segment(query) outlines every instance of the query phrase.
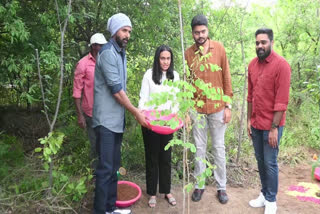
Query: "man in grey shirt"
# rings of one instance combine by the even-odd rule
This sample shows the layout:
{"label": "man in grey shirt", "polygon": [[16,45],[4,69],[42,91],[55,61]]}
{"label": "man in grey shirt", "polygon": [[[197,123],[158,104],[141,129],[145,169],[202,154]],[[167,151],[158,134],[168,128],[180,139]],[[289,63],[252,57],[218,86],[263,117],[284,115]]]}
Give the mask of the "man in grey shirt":
{"label": "man in grey shirt", "polygon": [[137,108],[132,105],[126,94],[126,87],[127,73],[125,48],[129,40],[132,28],[130,19],[124,14],[120,13],[114,15],[108,20],[107,29],[111,34],[111,38],[108,43],[103,46],[99,52],[97,59],[95,70],[93,117],[93,125],[96,135],[97,150],[99,158],[96,173],[96,183],[94,205],[94,214],[117,213],[115,204],[117,197],[117,171],[120,167],[121,145],[125,124],[125,109],[132,113],[140,124],[145,127],[148,127],[144,114],[140,112]]}

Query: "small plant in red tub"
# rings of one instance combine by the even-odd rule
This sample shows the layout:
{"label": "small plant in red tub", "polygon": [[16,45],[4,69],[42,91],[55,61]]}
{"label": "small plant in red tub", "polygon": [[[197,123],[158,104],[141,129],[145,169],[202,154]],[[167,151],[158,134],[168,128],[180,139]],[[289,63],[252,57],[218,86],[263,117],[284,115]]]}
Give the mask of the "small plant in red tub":
{"label": "small plant in red tub", "polygon": [[147,118],[147,122],[151,128],[151,130],[159,134],[165,134],[163,135],[171,134],[175,132],[183,126],[183,123],[181,119],[179,119],[175,113],[167,114],[167,112],[163,112],[152,110],[148,110],[150,111],[144,111],[144,115],[145,114]]}

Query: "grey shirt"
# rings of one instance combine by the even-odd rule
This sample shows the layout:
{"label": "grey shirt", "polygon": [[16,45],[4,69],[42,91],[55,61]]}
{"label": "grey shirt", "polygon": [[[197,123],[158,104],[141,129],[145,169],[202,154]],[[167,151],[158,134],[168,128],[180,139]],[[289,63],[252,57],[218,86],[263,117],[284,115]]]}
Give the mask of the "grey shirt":
{"label": "grey shirt", "polygon": [[94,89],[94,93],[93,116],[92,118],[93,122],[93,127],[99,126],[103,126],[111,131],[118,133],[124,133],[125,117],[125,109],[122,105],[118,103],[113,94],[117,93],[121,90],[127,91],[126,90],[127,70],[126,66],[127,62],[126,59],[125,50],[120,48],[114,39],[111,38],[108,43],[103,46],[99,52],[97,56],[96,64],[95,68]]}

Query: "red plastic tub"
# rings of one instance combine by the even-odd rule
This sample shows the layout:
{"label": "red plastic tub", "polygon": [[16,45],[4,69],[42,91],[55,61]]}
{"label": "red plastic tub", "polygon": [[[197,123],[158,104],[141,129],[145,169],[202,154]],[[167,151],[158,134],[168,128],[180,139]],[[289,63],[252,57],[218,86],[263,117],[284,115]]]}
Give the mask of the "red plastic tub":
{"label": "red plastic tub", "polygon": [[136,184],[132,182],[128,181],[118,181],[118,184],[126,184],[132,187],[133,187],[138,190],[138,195],[134,198],[130,200],[125,201],[121,201],[117,200],[116,202],[116,206],[120,208],[123,208],[128,207],[132,205],[138,200],[140,199],[142,192],[141,193],[141,188]]}
{"label": "red plastic tub", "polygon": [[[152,131],[157,132],[155,133],[166,135],[171,134],[175,132],[180,129],[183,125],[183,123],[181,119],[177,118],[177,116],[176,114],[162,115],[158,118],[155,115],[155,110],[150,110],[148,111],[144,111],[144,115],[145,114],[147,118],[147,122],[149,126],[150,126]],[[172,119],[172,118],[176,118],[178,121],[179,119],[179,125],[174,129],[173,129],[168,126],[153,125],[152,126],[151,121],[157,120],[161,120],[168,121]]]}
{"label": "red plastic tub", "polygon": [[314,173],[315,180],[316,179],[320,181],[320,167],[316,167]]}

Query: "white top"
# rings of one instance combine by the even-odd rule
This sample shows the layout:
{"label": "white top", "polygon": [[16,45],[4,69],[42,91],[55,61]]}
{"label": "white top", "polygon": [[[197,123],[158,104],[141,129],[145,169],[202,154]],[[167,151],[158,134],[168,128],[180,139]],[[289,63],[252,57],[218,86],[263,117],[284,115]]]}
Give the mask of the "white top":
{"label": "white top", "polygon": [[[150,101],[151,99],[151,94],[164,92],[168,92],[169,94],[174,96],[175,99],[177,97],[175,96],[178,91],[178,89],[167,85],[163,85],[163,82],[167,79],[166,74],[166,72],[163,72],[160,85],[156,84],[155,83],[152,79],[152,69],[148,69],[144,75],[142,82],[141,90],[140,92],[139,109],[144,110],[150,110],[154,109],[161,110],[167,110],[171,109],[174,114],[178,111],[178,103],[172,104],[172,100],[168,100],[166,103],[156,107],[157,106],[146,106],[146,103]],[[175,70],[174,73],[174,82],[179,80],[179,75]]]}

